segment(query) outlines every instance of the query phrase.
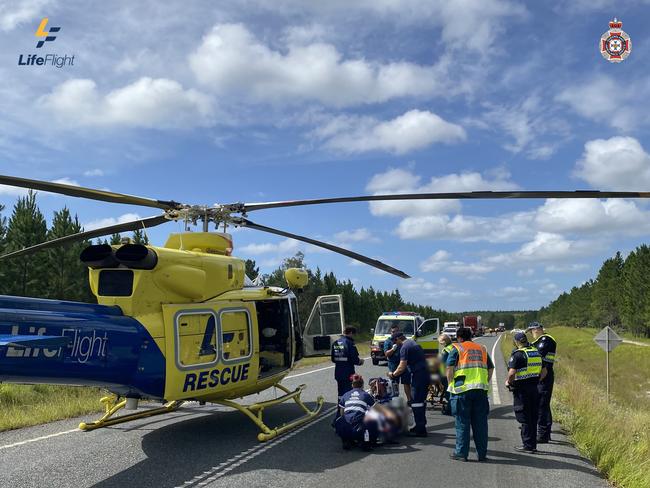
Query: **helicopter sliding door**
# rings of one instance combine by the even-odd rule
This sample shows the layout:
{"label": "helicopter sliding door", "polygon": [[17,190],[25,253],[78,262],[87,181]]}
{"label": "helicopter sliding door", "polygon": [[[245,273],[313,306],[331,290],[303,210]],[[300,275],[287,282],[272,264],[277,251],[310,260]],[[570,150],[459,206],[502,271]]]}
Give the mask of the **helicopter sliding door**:
{"label": "helicopter sliding door", "polygon": [[330,354],[331,344],[342,334],[345,327],[343,304],[342,295],[328,295],[318,297],[307,321],[303,335],[304,357],[310,357],[327,356]]}

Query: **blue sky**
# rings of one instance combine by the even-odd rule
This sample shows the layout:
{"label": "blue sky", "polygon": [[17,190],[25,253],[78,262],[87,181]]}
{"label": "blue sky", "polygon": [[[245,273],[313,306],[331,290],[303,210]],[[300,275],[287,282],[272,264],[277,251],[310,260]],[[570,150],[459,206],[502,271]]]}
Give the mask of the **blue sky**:
{"label": "blue sky", "polygon": [[[412,191],[454,191],[514,189],[650,189],[648,39],[648,2],[563,1],[551,2],[400,0],[305,2],[294,0],[229,2],[228,7],[209,2],[73,2],[0,0],[0,172],[185,202],[205,204]],[[400,290],[406,298],[450,310],[536,308],[594,275],[602,261],[618,250],[627,252],[646,240],[650,225],[648,205],[637,201],[520,201],[512,202],[464,202],[353,204],[260,211],[251,216],[256,222],[315,237],[376,257],[414,276],[406,281],[321,250],[247,230],[235,232],[236,255],[256,259],[264,271],[271,271],[284,258],[302,249],[310,266],[330,270],[360,286]],[[88,228],[155,214],[154,210],[45,195],[39,201],[47,215],[66,203]],[[18,55],[36,53],[34,31],[45,16],[62,30],[38,52],[75,55],[74,65],[62,68],[17,66]],[[598,50],[599,39],[615,15],[634,42],[631,56],[621,64],[607,63]],[[181,224],[168,224],[148,232],[156,245]],[[18,191],[0,187],[0,202],[11,207]]]}

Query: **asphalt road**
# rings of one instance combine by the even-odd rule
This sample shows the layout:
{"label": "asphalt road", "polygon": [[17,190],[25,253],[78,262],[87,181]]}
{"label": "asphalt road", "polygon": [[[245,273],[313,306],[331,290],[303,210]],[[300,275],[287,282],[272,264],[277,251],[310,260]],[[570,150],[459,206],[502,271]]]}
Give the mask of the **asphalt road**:
{"label": "asphalt road", "polygon": [[[503,386],[505,367],[497,345],[495,353],[499,389],[491,394],[489,464],[478,463],[473,449],[469,464],[448,459],[454,443],[453,419],[433,410],[428,412],[429,437],[425,439],[406,438],[398,445],[379,448],[372,452],[343,451],[330,426],[336,395],[332,369],[325,365],[295,371],[284,383],[291,387],[306,382],[309,387],[303,398],[314,399],[320,394],[326,396],[325,415],[297,430],[264,444],[257,443],[257,429],[240,414],[220,407],[191,405],[174,413],[85,433],[75,429],[79,422],[88,418],[62,421],[0,434],[0,487],[151,487],[164,488],[200,486],[221,487],[334,487],[348,485],[356,488],[386,486],[414,487],[433,486],[461,487],[465,486],[482,487],[552,486],[597,488],[609,486],[588,461],[579,455],[556,425],[552,444],[541,446],[541,454],[529,455],[516,452],[511,448],[519,442],[519,432],[513,416],[510,396]],[[280,423],[298,413],[296,405],[287,405],[268,410],[268,420]],[[365,365],[359,369],[366,378],[383,374],[386,368]],[[492,351],[496,339],[487,337],[479,339]],[[273,393],[252,397],[257,399]]]}

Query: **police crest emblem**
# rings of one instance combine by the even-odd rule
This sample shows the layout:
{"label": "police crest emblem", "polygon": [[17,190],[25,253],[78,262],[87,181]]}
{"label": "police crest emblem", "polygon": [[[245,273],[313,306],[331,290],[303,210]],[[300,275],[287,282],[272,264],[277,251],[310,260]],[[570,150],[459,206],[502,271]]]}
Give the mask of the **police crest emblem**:
{"label": "police crest emblem", "polygon": [[630,37],[626,32],[622,30],[622,22],[614,18],[614,20],[609,22],[610,29],[601,36],[599,45],[600,51],[603,57],[610,62],[619,63],[626,59],[630,54],[632,46]]}

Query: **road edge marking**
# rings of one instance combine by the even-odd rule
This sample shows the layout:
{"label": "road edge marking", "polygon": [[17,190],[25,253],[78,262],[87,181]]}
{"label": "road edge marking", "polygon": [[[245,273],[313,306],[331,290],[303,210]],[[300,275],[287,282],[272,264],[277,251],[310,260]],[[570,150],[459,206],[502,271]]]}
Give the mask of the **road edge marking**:
{"label": "road edge marking", "polygon": [[81,431],[77,428],[69,430],[60,432],[39,437],[0,446],[0,450],[7,449],[38,441],[60,436],[76,432],[80,432]]}
{"label": "road edge marking", "polygon": [[492,376],[492,390],[493,392],[492,397],[494,405],[501,405],[501,399],[499,390],[498,386],[497,371],[497,365],[498,361],[496,359],[495,355],[496,347],[503,334],[502,332],[497,338],[492,348],[491,356],[495,366],[495,370]]}

